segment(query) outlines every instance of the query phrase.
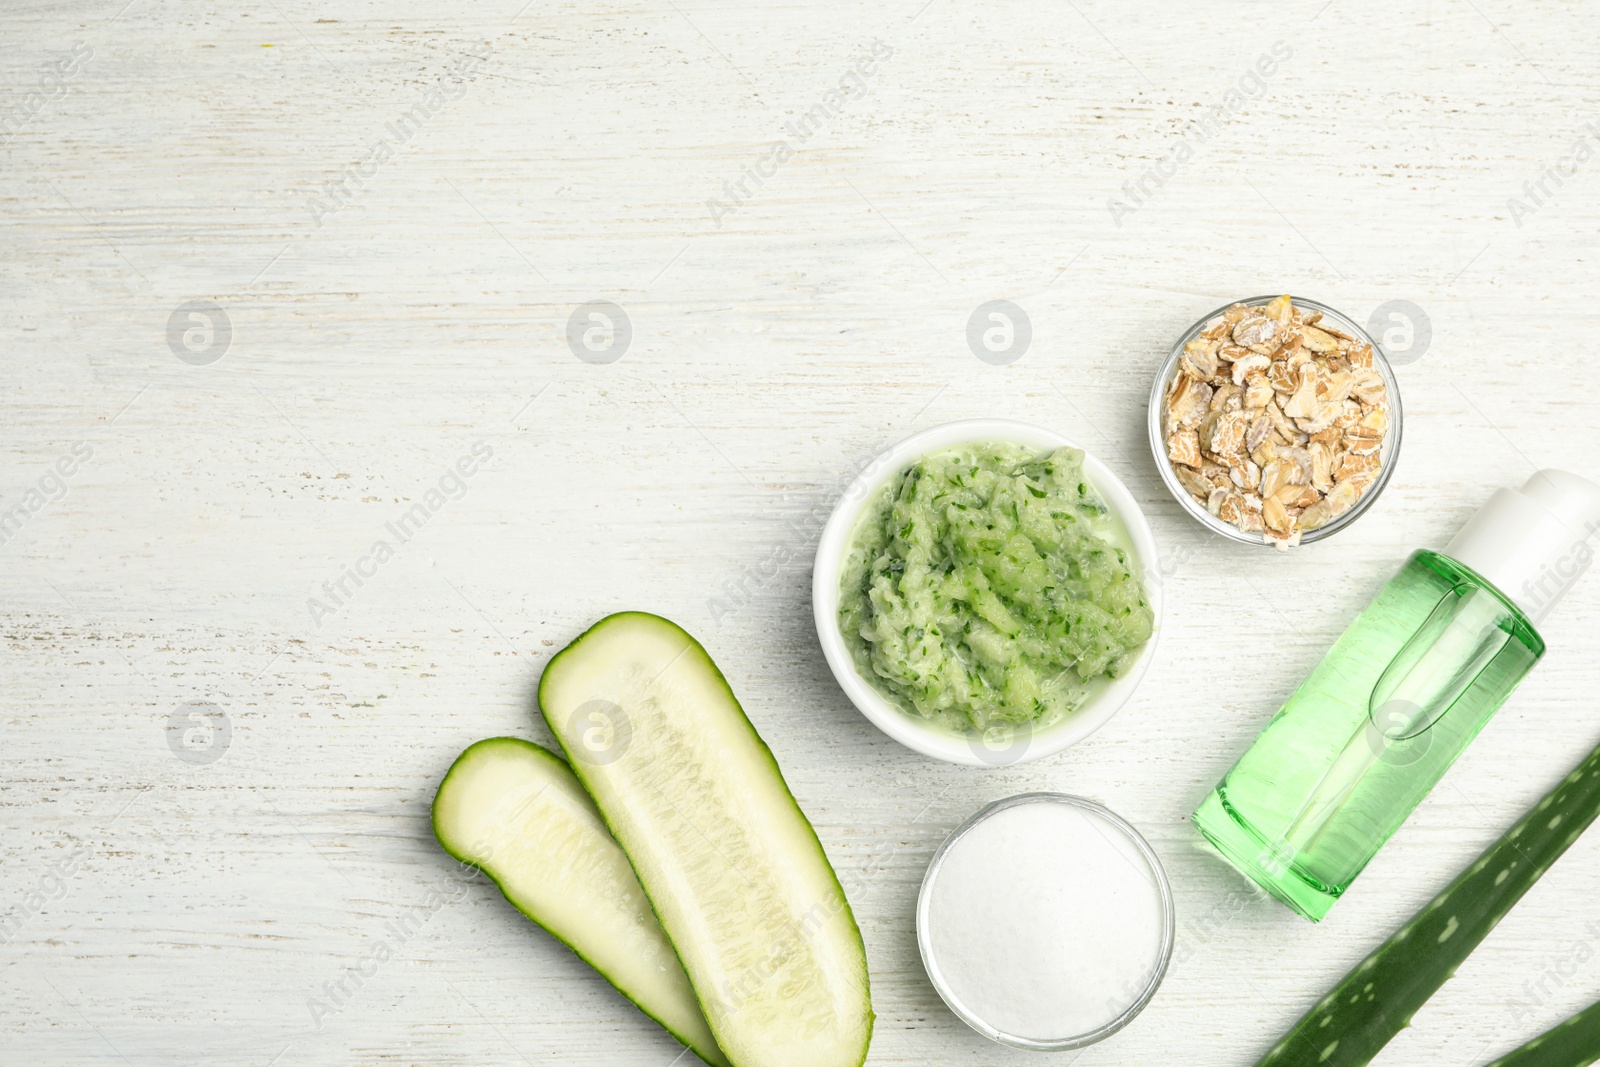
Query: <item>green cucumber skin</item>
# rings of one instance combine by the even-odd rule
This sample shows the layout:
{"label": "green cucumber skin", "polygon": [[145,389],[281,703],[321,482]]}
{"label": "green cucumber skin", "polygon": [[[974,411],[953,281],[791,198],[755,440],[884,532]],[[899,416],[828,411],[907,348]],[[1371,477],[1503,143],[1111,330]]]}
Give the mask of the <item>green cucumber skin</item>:
{"label": "green cucumber skin", "polygon": [[1517,1049],[1494,1061],[1487,1067],[1586,1067],[1600,1059],[1600,1001],[1586,1008]]}
{"label": "green cucumber skin", "polygon": [[1600,751],[1598,747],[1468,869],[1352,971],[1293,1027],[1287,1036],[1257,1063],[1257,1067],[1363,1067],[1395,1036],[1527,891],[1600,814]]}
{"label": "green cucumber skin", "polygon": [[[572,773],[568,764],[558,756],[542,746],[515,737],[496,737],[478,741],[463,751],[452,764],[436,790],[434,805],[430,810],[430,825],[441,848],[457,862],[480,871],[491,880],[512,905],[528,919],[573,952],[577,957],[611,983],[610,977],[588,957],[582,947],[567,940],[540,921],[538,917],[525,911],[513,903],[499,879],[486,867],[469,859],[451,845],[439,831],[436,808],[438,800],[451,776],[471,765],[470,757],[487,746],[514,746],[531,752],[554,765],[562,773]],[[690,1038],[675,1029],[637,1000],[625,989],[612,982],[613,987],[643,1013],[657,1023],[709,1067],[729,1067],[726,1060],[695,1047]]]}
{"label": "green cucumber skin", "polygon": [[[679,625],[661,616],[646,612],[631,611],[614,613],[599,620],[571,641],[547,663],[540,680],[537,696],[540,712],[567,758],[567,764],[583,783],[582,760],[574,761],[565,741],[561,724],[552,721],[546,709],[550,706],[545,693],[546,682],[561,659],[579,649],[585,640],[610,624],[631,618],[641,618],[667,627],[679,633],[701,657],[729,698],[776,780],[808,827],[811,823],[793,797],[774,755],[752,723],[714,659],[696,639]],[[865,949],[853,910],[834,869],[812,827],[812,840],[837,893],[843,916],[849,921],[861,950],[864,988],[867,993],[866,1031],[855,1067],[862,1067],[868,1055],[876,1017],[870,1006],[870,975],[866,966]],[[708,1020],[712,1014],[705,996],[696,988],[695,993]],[[663,926],[668,941],[682,954],[670,930]],[[611,820],[603,807],[599,811],[608,828],[612,828]],[[659,911],[647,887],[644,894],[654,910]]]}

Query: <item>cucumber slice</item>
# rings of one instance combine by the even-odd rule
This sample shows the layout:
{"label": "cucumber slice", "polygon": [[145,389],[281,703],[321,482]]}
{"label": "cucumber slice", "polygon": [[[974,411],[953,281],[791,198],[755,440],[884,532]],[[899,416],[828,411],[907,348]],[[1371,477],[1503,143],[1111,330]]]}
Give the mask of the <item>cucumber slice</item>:
{"label": "cucumber slice", "polygon": [[857,1067],[865,1058],[873,1024],[864,944],[844,894],[811,825],[790,794],[776,763],[705,650],[676,624],[647,613],[622,613],[601,620],[550,661],[538,687],[541,710],[634,869],[688,975],[719,1045],[737,1067]]}
{"label": "cucumber slice", "polygon": [[441,783],[432,808],[433,832],[445,851],[458,860],[484,870],[516,908],[569,947],[639,1007],[712,1067],[729,1067],[714,1040],[682,968],[652,912],[628,860],[607,831],[598,811],[566,764],[547,750],[524,740],[502,737],[479,741],[462,752]]}

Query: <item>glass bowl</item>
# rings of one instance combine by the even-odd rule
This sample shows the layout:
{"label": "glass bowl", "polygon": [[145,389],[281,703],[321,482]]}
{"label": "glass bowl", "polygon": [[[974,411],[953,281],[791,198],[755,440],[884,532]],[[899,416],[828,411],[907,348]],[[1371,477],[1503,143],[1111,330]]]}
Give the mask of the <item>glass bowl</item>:
{"label": "glass bowl", "polygon": [[[1271,545],[1260,534],[1246,532],[1212,514],[1180,484],[1166,451],[1162,409],[1167,390],[1176,375],[1177,363],[1186,345],[1218,320],[1233,303],[1262,307],[1277,297],[1268,295],[1229,302],[1197,320],[1178,339],[1157,374],[1150,393],[1148,416],[1149,437],[1160,478],[1180,505],[1195,520],[1215,534],[1242,544]],[[1349,526],[1370,508],[1383,491],[1393,474],[1400,450],[1404,420],[1399,387],[1393,371],[1380,346],[1364,328],[1340,312],[1315,300],[1292,297],[1294,307],[1317,312],[1341,331],[1369,345],[1374,353],[1373,366],[1385,383],[1389,423],[1380,452],[1381,464],[1375,480],[1349,510],[1315,530],[1302,532],[1301,545],[1324,540]]]}
{"label": "glass bowl", "polygon": [[[919,950],[931,983],[953,1013],[978,1033],[1010,1047],[1043,1052],[1075,1049],[1103,1040],[1125,1027],[1146,1007],[1163,980],[1175,942],[1175,909],[1170,885],[1156,852],[1133,826],[1099,803],[1065,793],[1033,791],[988,804],[950,834],[931,861],[917,898],[916,925]],[[1068,835],[1059,819],[1046,828],[1036,819],[1032,831],[1056,835],[1054,840],[1032,839],[993,867],[974,866],[974,858],[951,859],[973,836],[988,834],[991,849],[998,843],[1016,845],[1033,836],[1013,818],[1009,832],[986,826],[994,817],[1037,804],[1076,814],[1080,824]],[[992,993],[995,980],[1015,987],[1002,992],[1025,995],[1034,985],[1071,982],[1070,994],[1050,1002],[1059,1006],[1058,1033],[1016,1033],[1027,1025],[1008,1007],[986,1009],[980,1002]],[[960,884],[980,869],[992,871],[1018,897],[991,901],[1003,916],[997,927],[993,910],[985,907],[970,930],[954,932],[934,927],[971,917],[965,912],[955,919],[948,900],[942,907],[936,900],[942,879],[956,879],[947,893],[961,894]],[[992,946],[1003,967],[1017,969],[1000,977],[959,972],[959,952],[947,953],[963,936],[971,939],[974,929],[1007,942]],[[1075,926],[1068,940],[1055,945],[1043,929],[1020,929],[1032,918],[1059,913]],[[1062,847],[1074,848],[1071,882],[1039,882],[1041,873],[1058,878],[1061,869],[1040,866],[1040,857],[1059,854]],[[1080,915],[1081,906],[1092,902],[1136,908],[1118,919]],[[1028,974],[1029,958],[1045,967],[1050,973]],[[1098,967],[1086,954],[1117,958]]]}

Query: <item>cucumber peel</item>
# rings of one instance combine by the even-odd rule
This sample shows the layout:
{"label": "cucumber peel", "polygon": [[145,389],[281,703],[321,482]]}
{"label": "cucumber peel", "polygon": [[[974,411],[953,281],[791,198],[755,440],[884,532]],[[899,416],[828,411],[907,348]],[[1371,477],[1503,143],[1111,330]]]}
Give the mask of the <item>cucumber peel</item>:
{"label": "cucumber peel", "polygon": [[652,614],[629,612],[602,619],[549,661],[537,697],[542,713],[635,872],[679,958],[719,1046],[737,1067],[859,1067],[867,1053],[873,1022],[864,945],[847,900],[809,821],[799,809],[773,758],[704,648],[680,627]]}
{"label": "cucumber peel", "polygon": [[518,738],[502,737],[478,741],[459,756],[440,785],[431,811],[434,833],[444,850],[457,860],[483,870],[518,910],[560,940],[711,1067],[729,1067],[710,1031],[685,974],[652,911],[625,855],[608,833],[598,811],[566,764],[544,748]]}
{"label": "cucumber peel", "polygon": [[1600,814],[1600,751],[1598,747],[1515,825],[1423,909],[1347,975],[1323,1000],[1316,1004],[1260,1062],[1256,1067],[1360,1067],[1368,1063],[1447,979],[1525,893]]}

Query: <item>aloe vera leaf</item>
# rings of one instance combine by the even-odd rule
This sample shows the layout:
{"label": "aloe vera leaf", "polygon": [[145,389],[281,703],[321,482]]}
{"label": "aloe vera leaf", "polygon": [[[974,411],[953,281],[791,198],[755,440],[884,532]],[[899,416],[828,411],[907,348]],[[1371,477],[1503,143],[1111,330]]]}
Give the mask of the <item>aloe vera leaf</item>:
{"label": "aloe vera leaf", "polygon": [[1488,1067],[1586,1067],[1600,1059],[1600,1001],[1579,1012],[1532,1040],[1491,1063]]}
{"label": "aloe vera leaf", "polygon": [[1405,925],[1355,967],[1262,1058],[1256,1067],[1363,1067],[1392,1039],[1530,888],[1600,814],[1600,751],[1598,747],[1516,824]]}

